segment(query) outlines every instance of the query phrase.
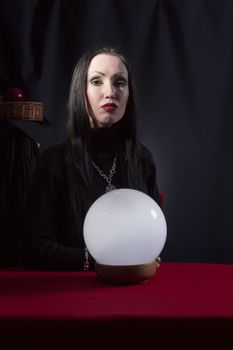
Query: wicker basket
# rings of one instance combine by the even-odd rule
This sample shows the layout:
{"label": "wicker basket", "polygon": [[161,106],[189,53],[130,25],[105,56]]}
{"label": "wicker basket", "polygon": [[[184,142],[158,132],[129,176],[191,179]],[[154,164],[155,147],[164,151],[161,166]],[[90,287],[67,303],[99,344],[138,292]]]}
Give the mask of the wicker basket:
{"label": "wicker basket", "polygon": [[25,102],[0,102],[0,119],[16,119],[33,121],[42,122],[44,121],[43,110],[43,104],[39,102],[23,101]]}

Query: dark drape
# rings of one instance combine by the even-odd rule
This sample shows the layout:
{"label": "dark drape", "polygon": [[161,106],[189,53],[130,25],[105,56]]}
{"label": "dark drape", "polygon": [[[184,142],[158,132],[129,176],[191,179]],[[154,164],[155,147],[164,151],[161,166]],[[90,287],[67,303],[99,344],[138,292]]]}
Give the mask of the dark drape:
{"label": "dark drape", "polygon": [[46,125],[30,122],[15,121],[16,125],[23,130],[44,149],[64,139],[66,115],[66,104],[70,79],[74,65],[82,53],[87,49],[98,44],[120,46],[127,54],[131,62],[137,89],[137,99],[141,140],[152,150],[157,167],[159,188],[165,195],[164,210],[168,226],[168,237],[162,256],[165,261],[184,261],[233,262],[233,128],[232,116],[233,106],[233,2],[229,0],[114,0],[0,0],[0,92],[11,86],[20,86],[25,89],[28,99],[43,102],[45,107],[45,115],[51,124]]}

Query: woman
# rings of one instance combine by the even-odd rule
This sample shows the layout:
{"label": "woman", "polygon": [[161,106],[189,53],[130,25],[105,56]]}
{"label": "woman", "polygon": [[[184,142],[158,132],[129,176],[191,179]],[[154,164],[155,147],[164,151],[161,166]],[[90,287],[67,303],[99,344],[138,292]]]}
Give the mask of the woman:
{"label": "woman", "polygon": [[129,67],[127,62],[120,52],[112,48],[102,48],[85,53],[77,64],[72,77],[68,107],[69,114],[68,123],[68,137],[65,143],[46,150],[39,159],[32,181],[29,205],[29,241],[26,258],[29,267],[43,269],[70,270],[85,270],[94,268],[94,260],[86,250],[82,231],[84,219],[88,209],[95,200],[107,191],[116,188],[131,188],[140,190],[148,194],[158,202],[159,196],[156,181],[156,172],[152,157],[149,151],[137,141],[133,91]]}

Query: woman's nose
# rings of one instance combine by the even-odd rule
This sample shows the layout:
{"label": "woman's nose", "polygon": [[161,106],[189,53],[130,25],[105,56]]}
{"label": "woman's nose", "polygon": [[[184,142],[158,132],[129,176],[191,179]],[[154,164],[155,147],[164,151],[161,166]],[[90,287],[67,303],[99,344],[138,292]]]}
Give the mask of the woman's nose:
{"label": "woman's nose", "polygon": [[107,84],[106,84],[105,88],[104,97],[107,98],[114,98],[115,96],[115,89],[113,85],[114,84],[109,83]]}

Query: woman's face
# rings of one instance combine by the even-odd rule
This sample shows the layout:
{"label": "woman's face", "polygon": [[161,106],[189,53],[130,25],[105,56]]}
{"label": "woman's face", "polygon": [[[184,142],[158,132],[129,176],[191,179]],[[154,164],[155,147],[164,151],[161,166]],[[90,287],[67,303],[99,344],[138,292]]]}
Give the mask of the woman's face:
{"label": "woman's face", "polygon": [[[126,67],[119,57],[108,54],[99,54],[93,58],[90,64],[87,74],[87,86],[86,95],[91,114],[90,119],[94,118],[99,127],[110,126],[120,120],[124,115],[129,95],[128,80],[128,73]],[[93,125],[92,121],[90,125]]]}

